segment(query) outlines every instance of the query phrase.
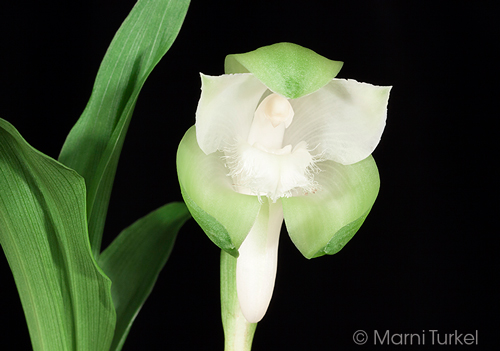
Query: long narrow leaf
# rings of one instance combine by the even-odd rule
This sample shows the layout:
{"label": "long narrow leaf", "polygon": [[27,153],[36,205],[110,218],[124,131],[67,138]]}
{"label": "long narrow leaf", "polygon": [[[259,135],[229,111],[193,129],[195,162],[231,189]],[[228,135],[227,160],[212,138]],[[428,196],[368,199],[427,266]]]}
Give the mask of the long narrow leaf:
{"label": "long narrow leaf", "polygon": [[123,231],[99,257],[99,264],[113,282],[112,289],[113,300],[116,308],[117,320],[115,335],[110,350],[116,351],[121,350],[134,319],[152,290],[159,274],[166,262],[172,250],[178,230],[190,216],[185,204],[176,202],[165,205],[140,219]]}
{"label": "long narrow leaf", "polygon": [[34,350],[60,351],[77,350],[108,350],[112,339],[115,322],[115,314],[112,303],[110,281],[97,266],[90,249],[87,232],[84,180],[77,173],[31,147],[9,123],[0,118],[0,243],[11,267],[24,309]]}
{"label": "long narrow leaf", "polygon": [[87,186],[87,207],[90,242],[95,258],[99,254],[104,224],[112,186],[120,153],[137,98],[146,79],[155,66],[170,47],[175,39],[183,22],[189,4],[189,0],[139,0],[116,34],[101,64],[89,102],[84,112],[69,134],[60,154],[59,160],[83,176]]}

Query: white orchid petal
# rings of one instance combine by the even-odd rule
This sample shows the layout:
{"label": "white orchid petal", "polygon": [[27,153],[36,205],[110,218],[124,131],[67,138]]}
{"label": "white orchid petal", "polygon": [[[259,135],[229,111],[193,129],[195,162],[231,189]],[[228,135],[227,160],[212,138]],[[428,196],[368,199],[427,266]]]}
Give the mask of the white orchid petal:
{"label": "white orchid petal", "polygon": [[330,83],[312,94],[290,101],[295,113],[294,120],[285,134],[283,143],[294,145],[301,141],[306,141],[311,148],[316,148],[315,152],[322,153],[322,157],[347,165],[361,161],[370,155],[377,145],[385,126],[389,94],[391,87],[377,86],[365,83],[360,83],[354,80],[333,79]]}
{"label": "white orchid petal", "polygon": [[209,76],[201,74],[202,82],[202,91],[196,114],[196,126],[197,140],[200,147],[205,154],[209,154],[218,150],[222,150],[234,143],[236,137],[247,138],[256,108],[267,87],[251,74],[240,74],[216,76]]}
{"label": "white orchid petal", "polygon": [[265,314],[268,308],[272,295],[275,282],[277,266],[277,256],[279,236],[283,219],[283,213],[281,201],[274,203],[268,202],[263,204],[256,221],[250,232],[240,247],[236,270],[237,292],[241,310],[248,322],[253,323],[259,322]]}

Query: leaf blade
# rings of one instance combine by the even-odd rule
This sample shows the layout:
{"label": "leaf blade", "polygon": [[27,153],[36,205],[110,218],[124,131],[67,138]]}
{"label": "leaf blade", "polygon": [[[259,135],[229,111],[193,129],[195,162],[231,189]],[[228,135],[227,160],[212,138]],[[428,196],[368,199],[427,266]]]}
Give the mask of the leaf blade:
{"label": "leaf blade", "polygon": [[116,34],[105,56],[98,72],[91,97],[82,115],[69,134],[59,156],[60,161],[83,176],[87,185],[89,225],[89,232],[92,249],[96,258],[99,254],[103,228],[112,187],[119,157],[138,95],[145,81],[154,67],[168,50],[177,36],[189,6],[189,0],[171,1],[156,0],[152,1],[139,0]]}
{"label": "leaf blade", "polygon": [[110,290],[111,283],[95,263],[88,240],[85,207],[85,183],[77,173],[31,147],[10,123],[0,119],[0,242],[14,276],[26,317],[34,350],[71,350],[82,349],[107,350],[113,335],[115,317]]}
{"label": "leaf blade", "polygon": [[117,323],[114,338],[110,350],[116,351],[121,350],[135,317],[151,292],[161,270],[168,259],[174,245],[177,233],[186,220],[191,217],[184,203],[175,202],[163,206],[138,220],[122,232],[99,257],[99,264],[113,282],[112,293],[117,315]]}

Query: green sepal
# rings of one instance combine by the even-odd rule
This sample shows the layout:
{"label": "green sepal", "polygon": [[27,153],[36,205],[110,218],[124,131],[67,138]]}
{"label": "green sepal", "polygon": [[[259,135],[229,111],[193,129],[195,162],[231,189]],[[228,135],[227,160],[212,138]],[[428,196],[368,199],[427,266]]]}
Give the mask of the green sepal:
{"label": "green sepal", "polygon": [[363,224],[371,209],[371,208],[358,218],[352,222],[346,225],[336,232],[326,246],[317,252],[312,258],[320,257],[326,254],[331,255],[338,253],[352,238],[357,232]]}
{"label": "green sepal", "polygon": [[285,223],[290,237],[296,246],[306,258],[315,258],[326,254],[331,255],[340,251],[355,234],[364,222],[376,199],[380,185],[378,170],[373,157],[370,156],[360,162],[350,165],[342,165],[333,161],[325,161],[318,165],[323,171],[315,175],[315,179],[321,187],[317,192],[300,196],[282,199]]}
{"label": "green sepal", "polygon": [[220,248],[234,257],[238,257],[238,250],[233,243],[229,234],[225,227],[219,223],[216,219],[207,213],[194,202],[181,184],[180,185],[182,195],[188,209],[194,219],[212,241],[214,243]]}
{"label": "green sepal", "polygon": [[252,73],[271,90],[287,98],[293,99],[313,93],[325,85],[335,77],[342,67],[343,62],[330,60],[322,56],[311,50],[292,43],[279,43],[268,46],[265,46],[253,51],[247,53],[228,55],[225,60],[225,74],[244,73]]}
{"label": "green sepal", "polygon": [[184,200],[192,216],[212,241],[223,250],[235,257],[238,257],[238,249],[250,230],[254,223],[261,205],[257,197],[238,193],[233,190],[231,177],[227,175],[228,171],[225,167],[221,152],[217,152],[207,155],[199,148],[196,138],[196,131],[194,125],[186,133],[180,143],[177,154],[177,170],[181,189]]}

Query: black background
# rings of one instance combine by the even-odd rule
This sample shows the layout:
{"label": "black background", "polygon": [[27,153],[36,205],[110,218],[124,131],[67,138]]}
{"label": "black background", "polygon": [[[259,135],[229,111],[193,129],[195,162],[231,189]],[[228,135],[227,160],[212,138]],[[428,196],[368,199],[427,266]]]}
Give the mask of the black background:
{"label": "black background", "polygon": [[[498,16],[487,2],[418,1],[199,1],[193,1],[177,40],[146,82],[139,98],[123,150],[108,215],[103,247],[131,222],[169,201],[181,200],[175,169],[175,150],[185,130],[194,123],[194,114],[200,91],[199,72],[215,75],[223,74],[223,61],[226,54],[246,52],[275,42],[288,41],[303,45],[329,58],[346,62],[338,77],[392,86],[387,125],[382,140],[374,154],[381,176],[381,192],[369,217],[351,242],[339,254],[306,261],[283,232],[280,244],[278,274],[274,296],[267,314],[256,330],[253,350],[379,350],[392,348],[373,344],[373,333],[426,333],[425,346],[398,346],[393,349],[439,349],[444,346],[431,346],[430,329],[445,333],[479,333],[478,346],[464,346],[459,349],[492,350],[497,343],[498,318],[498,230],[493,225],[498,210],[497,171],[498,93],[494,62],[500,36]],[[3,2],[0,6],[0,116],[13,124],[30,144],[56,159],[66,136],[86,105],[101,60],[114,34],[135,2],[130,0],[105,0],[78,2]],[[223,334],[220,322],[218,280],[219,251],[191,219],[181,230],[174,250],[152,294],[136,320],[123,350],[222,350]],[[0,349],[27,350],[31,347],[22,309],[6,259],[0,256]],[[356,346],[351,337],[356,330],[365,330],[371,338],[365,346]]]}

